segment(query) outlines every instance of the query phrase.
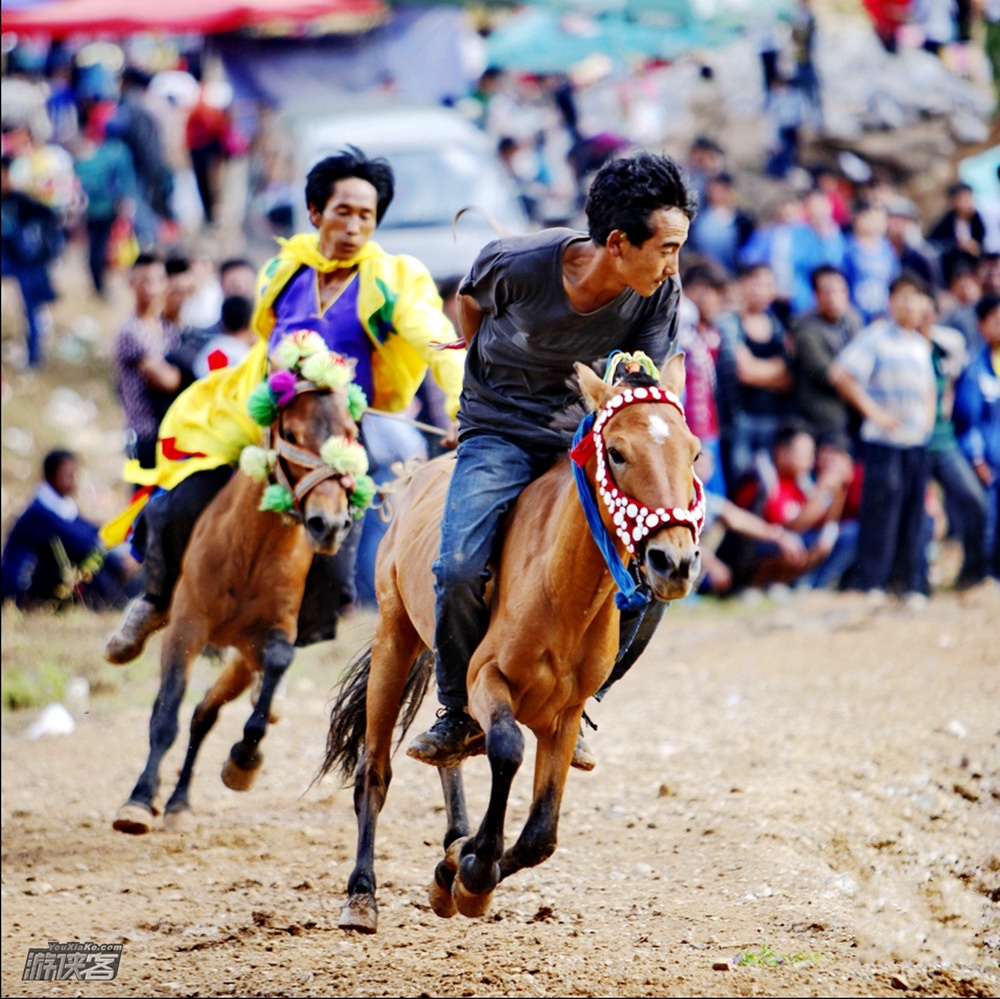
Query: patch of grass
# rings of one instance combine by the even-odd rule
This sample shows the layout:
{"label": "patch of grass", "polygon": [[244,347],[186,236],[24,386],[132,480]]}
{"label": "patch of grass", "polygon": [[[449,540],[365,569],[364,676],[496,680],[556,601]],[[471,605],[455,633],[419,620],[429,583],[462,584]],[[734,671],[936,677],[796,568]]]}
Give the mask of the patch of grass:
{"label": "patch of grass", "polygon": [[823,959],[819,953],[796,953],[788,955],[781,955],[772,950],[767,943],[763,942],[757,950],[745,952],[734,957],[733,962],[734,966],[759,967],[768,967],[810,965],[816,965]]}
{"label": "patch of grass", "polygon": [[66,671],[53,664],[45,664],[33,671],[16,668],[5,670],[0,678],[0,702],[5,709],[12,710],[40,707],[52,702],[61,700],[64,694],[68,677]]}

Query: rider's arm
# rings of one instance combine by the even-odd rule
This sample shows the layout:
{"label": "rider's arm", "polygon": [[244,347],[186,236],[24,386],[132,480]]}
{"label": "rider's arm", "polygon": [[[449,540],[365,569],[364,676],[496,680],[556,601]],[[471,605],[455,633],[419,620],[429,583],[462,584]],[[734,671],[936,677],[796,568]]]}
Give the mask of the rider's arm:
{"label": "rider's arm", "polygon": [[471,345],[472,340],[478,331],[484,315],[483,311],[474,299],[470,295],[459,294],[457,298],[457,314],[459,331],[467,346]]}

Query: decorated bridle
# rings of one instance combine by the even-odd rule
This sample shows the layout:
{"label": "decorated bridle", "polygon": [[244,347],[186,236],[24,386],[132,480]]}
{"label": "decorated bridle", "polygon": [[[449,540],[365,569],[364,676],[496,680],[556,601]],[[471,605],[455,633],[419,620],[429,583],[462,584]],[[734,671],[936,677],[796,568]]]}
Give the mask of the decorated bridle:
{"label": "decorated bridle", "polygon": [[[330,479],[338,480],[347,493],[352,515],[357,520],[371,504],[375,493],[375,482],[367,475],[368,459],[363,445],[344,436],[331,436],[321,445],[318,453],[289,442],[282,434],[283,412],[296,396],[309,392],[325,392],[346,389],[348,410],[352,418],[358,423],[368,405],[363,392],[352,380],[354,367],[352,362],[327,348],[319,333],[301,330],[283,337],[271,356],[272,373],[253,390],[248,401],[248,410],[253,420],[264,428],[261,444],[246,446],[240,454],[240,469],[256,481],[269,483],[263,492],[259,508],[302,518],[302,505],[309,493],[321,483]],[[294,485],[288,471],[289,464],[310,470]]]}
{"label": "decorated bridle", "polygon": [[[650,533],[664,527],[683,526],[691,530],[697,546],[705,521],[704,487],[697,475],[693,474],[694,498],[687,509],[679,507],[650,509],[618,488],[609,469],[603,432],[606,422],[630,405],[655,403],[672,405],[684,419],[683,405],[675,394],[657,385],[630,387],[607,402],[601,410],[587,415],[577,429],[570,455],[579,495],[590,530],[620,590],[615,599],[619,607],[640,607],[649,601],[648,592],[636,583],[623,563],[600,516],[584,470],[591,457],[596,456],[596,488],[615,526],[615,533],[633,559],[637,554],[637,547]],[[608,364],[606,381],[621,362],[622,355],[612,355]]]}

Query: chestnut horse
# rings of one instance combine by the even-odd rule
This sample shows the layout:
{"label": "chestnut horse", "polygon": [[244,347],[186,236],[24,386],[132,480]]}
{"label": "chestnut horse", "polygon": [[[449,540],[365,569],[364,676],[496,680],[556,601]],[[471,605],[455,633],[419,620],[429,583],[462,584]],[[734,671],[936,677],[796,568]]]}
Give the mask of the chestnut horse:
{"label": "chestnut horse", "polygon": [[358,428],[348,409],[348,395],[344,389],[324,389],[300,377],[294,385],[294,396],[279,412],[265,439],[263,455],[270,454],[275,476],[295,504],[288,513],[260,509],[266,484],[237,471],[199,517],[186,552],[161,651],[161,681],[150,721],[150,750],[146,766],[112,826],[119,831],[138,835],[150,831],[162,759],[177,737],[179,709],[193,660],[208,645],[232,650],[215,684],[194,711],[187,754],[177,784],[165,807],[164,824],[175,827],[189,808],[188,795],[196,754],[223,706],[257,680],[255,704],[240,741],[234,744],[221,774],[225,784],[236,791],[251,787],[264,758],[257,747],[265,735],[275,689],[293,659],[298,615],[314,552],[334,554],[349,532],[352,520],[350,497],[358,482],[353,475],[338,471],[319,456],[325,441],[357,449]]}
{"label": "chestnut horse", "polygon": [[[561,799],[586,701],[607,679],[619,648],[619,612],[616,606],[616,581],[628,580],[622,554],[637,560],[652,597],[663,602],[687,596],[699,572],[699,533],[704,517],[703,493],[692,467],[700,446],[686,424],[678,398],[684,385],[683,354],[665,363],[660,382],[607,384],[587,367],[576,365],[584,401],[595,417],[571,455],[582,471],[577,485],[569,458],[561,460],[524,490],[505,524],[488,631],[468,666],[469,711],[482,726],[493,780],[488,808],[476,835],[469,837],[460,769],[440,769],[448,821],[444,859],[438,864],[431,890],[431,905],[440,916],[484,914],[497,883],[522,868],[539,864],[554,852]],[[358,759],[354,797],[359,827],[357,862],[350,879],[340,927],[370,933],[377,931],[374,862],[375,827],[391,778],[392,731],[403,699],[409,700],[403,724],[409,723],[429,678],[435,619],[432,565],[439,547],[439,526],[453,462],[442,458],[420,469],[398,503],[396,516],[378,552],[376,583],[380,612],[374,641],[343,682],[333,708],[323,773],[337,767],[347,777]],[[511,784],[523,758],[524,738],[519,722],[531,730],[537,741],[533,801],[527,821],[514,845],[504,850],[504,819]]]}

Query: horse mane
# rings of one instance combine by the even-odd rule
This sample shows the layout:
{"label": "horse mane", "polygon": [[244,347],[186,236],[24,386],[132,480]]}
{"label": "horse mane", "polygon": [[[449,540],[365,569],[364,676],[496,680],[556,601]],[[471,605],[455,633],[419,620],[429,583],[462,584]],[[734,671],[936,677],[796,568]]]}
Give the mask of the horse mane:
{"label": "horse mane", "polygon": [[[548,425],[553,429],[574,432],[589,411],[581,395],[578,376],[574,373],[566,382],[567,387],[573,391],[577,398],[565,408],[554,415]],[[649,387],[658,385],[659,381],[653,378],[644,371],[628,371],[623,364],[619,364],[611,384],[629,387]],[[591,366],[599,373],[600,363]]]}

